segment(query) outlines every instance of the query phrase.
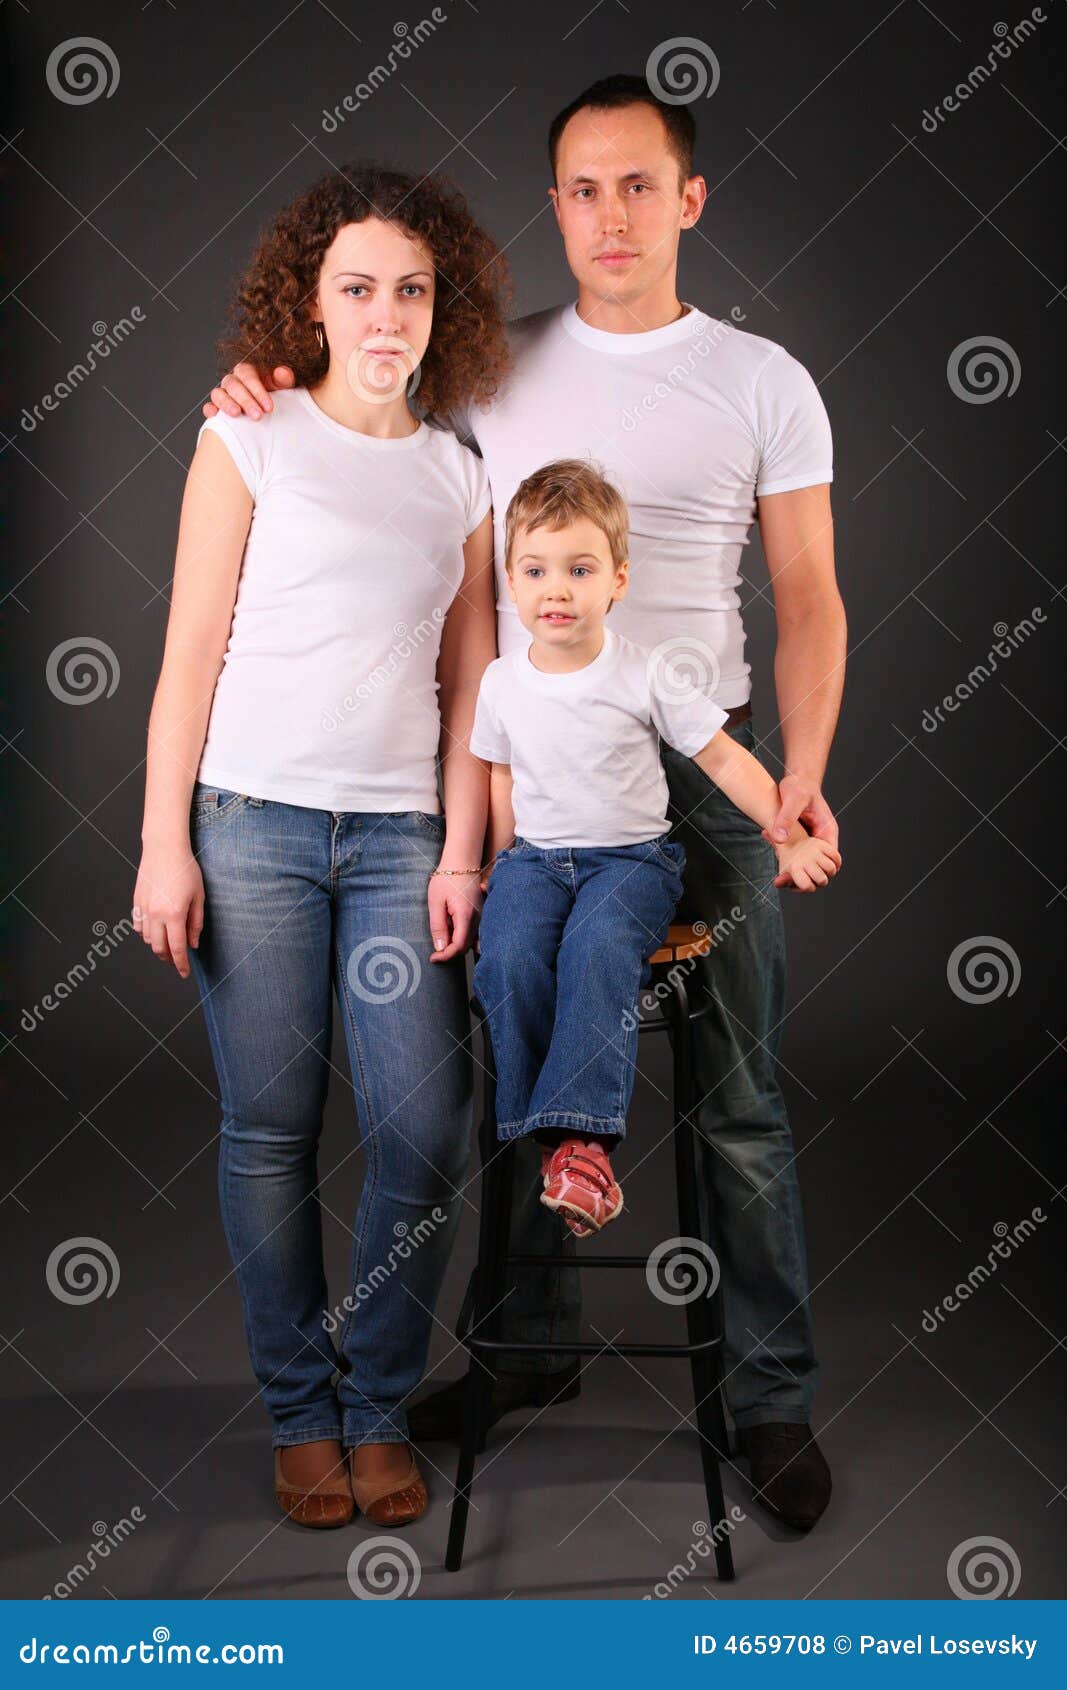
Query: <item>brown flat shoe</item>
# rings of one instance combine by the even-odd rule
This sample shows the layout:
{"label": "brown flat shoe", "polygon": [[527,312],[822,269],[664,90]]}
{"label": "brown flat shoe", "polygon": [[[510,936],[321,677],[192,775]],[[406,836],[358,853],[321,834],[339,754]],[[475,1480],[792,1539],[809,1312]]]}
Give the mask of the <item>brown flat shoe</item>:
{"label": "brown flat shoe", "polygon": [[296,1487],[282,1475],[281,1447],[274,1449],[274,1483],[276,1500],[283,1513],[298,1524],[309,1528],[330,1529],[347,1524],[352,1520],[355,1510],[346,1461],[340,1470],[307,1488]]}
{"label": "brown flat shoe", "polygon": [[399,1480],[361,1480],[351,1471],[351,1451],[349,1451],[351,1492],[360,1511],[378,1525],[401,1526],[417,1519],[425,1510],[428,1504],[427,1490],[412,1452],[409,1472]]}

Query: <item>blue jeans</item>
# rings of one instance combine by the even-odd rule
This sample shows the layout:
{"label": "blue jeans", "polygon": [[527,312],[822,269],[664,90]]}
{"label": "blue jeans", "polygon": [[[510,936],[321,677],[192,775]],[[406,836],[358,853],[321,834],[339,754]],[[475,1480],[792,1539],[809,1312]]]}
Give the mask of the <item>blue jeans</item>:
{"label": "blue jeans", "polygon": [[550,1129],[571,1129],[579,1136],[625,1135],[625,1115],[633,1091],[637,1038],[637,995],[652,973],[646,958],[662,944],[682,888],[683,850],[664,836],[642,844],[625,846],[539,848],[520,838],[496,858],[480,923],[480,954],[474,972],[474,990],[488,1018],[497,1077],[496,1110],[498,1138],[505,1140]]}
{"label": "blue jeans", "polygon": [[[223,1224],[238,1284],[250,1357],[278,1446],[337,1437],[347,1446],[407,1439],[404,1403],[423,1375],[436,1299],[455,1226],[470,1146],[473,1080],[464,958],[433,964],[425,888],[443,839],[443,817],[419,813],[330,813],[196,784],[190,832],[206,888],[205,924],[198,951],[191,951],[222,1096],[219,1190]],[[316,1151],[328,1088],[333,990],[341,1008],[367,1171],[354,1224],[350,1281],[332,1310],[324,1273]]]}
{"label": "blue jeans", "polygon": [[[814,1355],[802,1213],[787,1109],[776,1077],[776,1052],[785,1009],[786,957],[780,893],[773,885],[777,858],[759,830],[704,774],[693,760],[661,743],[671,800],[672,839],[685,846],[684,890],[675,919],[706,922],[716,935],[709,956],[697,960],[693,977],[710,1003],[710,1013],[693,1024],[694,1082],[698,1099],[698,1192],[703,1234],[718,1255],[723,1275],[725,1395],[735,1426],[810,1419],[818,1366]],[[576,1269],[519,1270],[502,1311],[501,1338],[549,1343],[580,1339],[581,1299]],[[516,1253],[570,1253],[574,1242],[540,1201],[538,1148],[519,1144],[512,1250]],[[501,1370],[555,1372],[569,1364],[565,1355],[538,1359],[502,1356]],[[751,752],[755,743],[751,720],[726,730]]]}

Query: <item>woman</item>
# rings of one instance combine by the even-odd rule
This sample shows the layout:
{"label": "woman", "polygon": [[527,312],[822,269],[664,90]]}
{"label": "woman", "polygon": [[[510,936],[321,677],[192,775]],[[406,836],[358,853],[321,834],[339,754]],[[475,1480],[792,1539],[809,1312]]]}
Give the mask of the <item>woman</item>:
{"label": "woman", "polygon": [[[504,264],[454,188],[373,166],[352,166],[323,177],[273,221],[238,289],[235,331],[220,351],[292,366],[298,385],[277,395],[262,422],[215,417],[203,426],[185,489],[164,658],[150,718],[142,857],[134,895],[134,923],[157,956],[200,987],[222,1101],[219,1192],[254,1371],[273,1424],[275,1492],[283,1512],[308,1527],[346,1524],[357,1505],[378,1524],[402,1524],[420,1515],[428,1498],[407,1437],[404,1402],[420,1380],[468,1156],[472,1089],[464,953],[477,912],[488,790],[483,766],[466,749],[479,679],[495,652],[490,498],[482,462],[436,422],[462,403],[490,397],[506,367]],[[367,1168],[353,1234],[352,1290],[331,1313],[324,1273],[315,1159],[329,1072],[332,988],[340,1002]],[[440,754],[447,824],[437,794]]]}

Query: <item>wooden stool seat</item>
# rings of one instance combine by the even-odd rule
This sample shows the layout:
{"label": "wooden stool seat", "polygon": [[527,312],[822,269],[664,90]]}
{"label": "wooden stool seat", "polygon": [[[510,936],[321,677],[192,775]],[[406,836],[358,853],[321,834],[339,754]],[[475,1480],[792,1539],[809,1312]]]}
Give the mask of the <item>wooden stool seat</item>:
{"label": "wooden stool seat", "polygon": [[699,922],[692,924],[673,924],[669,925],[667,943],[655,951],[648,960],[654,965],[670,963],[709,953],[712,947],[712,941],[706,923]]}

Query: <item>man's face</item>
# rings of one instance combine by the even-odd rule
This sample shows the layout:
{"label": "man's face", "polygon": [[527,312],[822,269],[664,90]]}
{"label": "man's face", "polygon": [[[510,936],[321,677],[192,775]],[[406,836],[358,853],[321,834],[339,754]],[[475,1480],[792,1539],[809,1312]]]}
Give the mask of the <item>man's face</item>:
{"label": "man's face", "polygon": [[514,538],[508,582],[511,599],[516,605],[521,623],[537,638],[555,646],[578,645],[599,627],[612,602],[626,594],[627,562],[614,565],[606,534],[589,519],[582,517],[562,529],[520,528]]}
{"label": "man's face", "polygon": [[702,177],[694,176],[682,184],[678,162],[669,147],[667,131],[658,113],[643,103],[616,109],[582,109],[565,125],[557,151],[556,187],[549,190],[565,245],[568,263],[582,290],[599,299],[630,305],[675,273],[680,232],[696,223],[707,193]]}

